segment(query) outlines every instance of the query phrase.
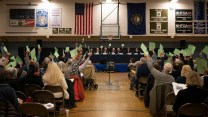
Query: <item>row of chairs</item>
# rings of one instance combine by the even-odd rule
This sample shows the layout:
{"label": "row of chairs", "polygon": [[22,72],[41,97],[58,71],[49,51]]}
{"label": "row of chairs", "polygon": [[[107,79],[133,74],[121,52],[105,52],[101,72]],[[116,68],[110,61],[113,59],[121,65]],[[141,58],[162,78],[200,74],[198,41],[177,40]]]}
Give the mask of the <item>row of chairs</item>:
{"label": "row of chairs", "polygon": [[207,105],[203,103],[187,103],[181,106],[178,112],[179,113],[175,113],[172,108],[175,101],[176,97],[174,93],[175,92],[170,92],[166,97],[164,109],[164,117],[169,117],[174,116],[181,117],[181,115],[185,116],[196,117],[208,117],[208,105]]}
{"label": "row of chairs", "polygon": [[[43,105],[44,104],[48,104],[46,103],[50,104],[50,103],[54,105],[52,108],[47,108],[47,109],[49,113],[53,113],[53,117],[54,116],[57,114],[55,113],[60,111],[56,111],[58,106],[56,105],[60,105],[59,108],[64,108],[65,104],[63,88],[60,86],[50,86],[48,85],[43,87],[43,91],[38,85],[32,84],[30,84],[25,86],[26,87],[26,91],[27,95],[29,95],[32,99],[33,102],[35,102],[39,103]],[[16,92],[17,97],[25,101],[28,97],[23,92],[17,91]],[[62,92],[62,97],[60,98],[55,98],[53,93],[59,93]],[[34,109],[29,110],[27,111],[31,111]]]}

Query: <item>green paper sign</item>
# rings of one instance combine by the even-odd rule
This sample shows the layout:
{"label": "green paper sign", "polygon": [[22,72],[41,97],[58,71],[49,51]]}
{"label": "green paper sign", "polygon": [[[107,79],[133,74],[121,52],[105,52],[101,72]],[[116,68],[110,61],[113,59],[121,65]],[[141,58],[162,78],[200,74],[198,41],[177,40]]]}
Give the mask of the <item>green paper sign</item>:
{"label": "green paper sign", "polygon": [[16,58],[16,62],[20,64],[22,64],[23,63],[22,59],[18,56]]}
{"label": "green paper sign", "polygon": [[26,46],[26,51],[29,52],[30,52],[30,50],[28,46]]}
{"label": "green paper sign", "polygon": [[173,53],[176,55],[180,55],[179,54],[181,51],[180,50],[176,48]]}
{"label": "green paper sign", "polygon": [[7,49],[4,45],[3,49],[7,54],[8,50]]}
{"label": "green paper sign", "polygon": [[205,46],[203,50],[201,51],[204,53],[208,55],[208,46]]}
{"label": "green paper sign", "polygon": [[77,56],[78,52],[77,54],[77,49],[74,49],[70,51],[71,57],[71,58],[75,58],[73,57]]}
{"label": "green paper sign", "polygon": [[188,50],[189,50],[191,54],[194,54],[196,47],[193,45],[189,44],[188,46]]}
{"label": "green paper sign", "polygon": [[69,47],[66,47],[65,52],[69,52],[70,48],[69,50]]}
{"label": "green paper sign", "polygon": [[153,49],[155,49],[156,44],[153,42],[149,42],[149,51],[153,51]]}
{"label": "green paper sign", "polygon": [[145,55],[148,55],[147,47],[142,43],[141,46],[140,46]]}
{"label": "green paper sign", "polygon": [[57,59],[59,56],[58,52],[56,51],[54,54],[54,55]]}
{"label": "green paper sign", "polygon": [[40,49],[41,48],[39,44],[38,45],[38,49]]}
{"label": "green paper sign", "polygon": [[36,58],[36,54],[35,47],[30,53],[32,59]]}
{"label": "green paper sign", "polygon": [[207,70],[207,63],[206,59],[200,58],[196,58],[197,70],[197,71],[199,74],[203,74],[204,70]]}

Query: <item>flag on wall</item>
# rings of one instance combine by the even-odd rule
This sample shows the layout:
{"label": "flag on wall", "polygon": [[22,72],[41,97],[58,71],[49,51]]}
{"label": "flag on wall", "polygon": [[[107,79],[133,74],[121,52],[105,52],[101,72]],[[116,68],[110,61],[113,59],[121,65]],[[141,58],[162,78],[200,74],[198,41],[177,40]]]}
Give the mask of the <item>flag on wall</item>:
{"label": "flag on wall", "polygon": [[137,35],[146,34],[146,3],[127,3],[128,17],[128,34],[133,35]]}
{"label": "flag on wall", "polygon": [[78,35],[86,35],[93,34],[93,3],[75,3],[75,28],[74,33]]}
{"label": "flag on wall", "polygon": [[205,0],[194,0],[194,20],[205,20]]}

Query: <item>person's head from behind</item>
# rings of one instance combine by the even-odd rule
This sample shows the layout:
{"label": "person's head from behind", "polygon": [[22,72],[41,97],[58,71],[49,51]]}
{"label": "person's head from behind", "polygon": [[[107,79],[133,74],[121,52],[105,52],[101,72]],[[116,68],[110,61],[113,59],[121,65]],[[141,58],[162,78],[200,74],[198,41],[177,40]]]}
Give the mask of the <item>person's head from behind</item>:
{"label": "person's head from behind", "polygon": [[56,83],[60,82],[60,80],[63,80],[64,76],[64,75],[56,63],[52,62],[50,62],[49,61],[48,66],[46,70],[46,72],[43,76],[43,80],[49,84],[47,85],[58,84]]}
{"label": "person's head from behind", "polygon": [[30,61],[29,65],[29,69],[28,74],[31,75],[36,75],[34,74],[39,75],[39,66],[36,62],[32,61]]}
{"label": "person's head from behind", "polygon": [[158,63],[154,63],[153,66],[153,67],[159,71],[161,71],[161,67]]}
{"label": "person's head from behind", "polygon": [[190,76],[190,78],[189,76],[186,80],[186,85],[189,87],[202,87],[202,82],[198,73],[194,71],[193,71]]}
{"label": "person's head from behind", "polygon": [[140,60],[140,64],[142,64],[146,63],[146,61],[144,57],[141,57]]}
{"label": "person's head from behind", "polygon": [[190,76],[192,72],[192,70],[190,66],[188,65],[183,65],[182,69],[181,70],[181,76],[183,76],[187,78],[190,77]]}
{"label": "person's head from behind", "polygon": [[135,63],[135,59],[134,58],[130,58],[130,63]]}
{"label": "person's head from behind", "polygon": [[66,64],[62,61],[61,61],[57,63],[58,66],[62,72],[63,73],[65,73],[67,68],[66,69]]}
{"label": "person's head from behind", "polygon": [[12,67],[11,67],[4,69],[4,77],[8,80],[16,79],[17,77],[17,69]]}
{"label": "person's head from behind", "polygon": [[168,74],[170,74],[172,70],[173,67],[171,63],[166,63],[163,68],[164,72]]}

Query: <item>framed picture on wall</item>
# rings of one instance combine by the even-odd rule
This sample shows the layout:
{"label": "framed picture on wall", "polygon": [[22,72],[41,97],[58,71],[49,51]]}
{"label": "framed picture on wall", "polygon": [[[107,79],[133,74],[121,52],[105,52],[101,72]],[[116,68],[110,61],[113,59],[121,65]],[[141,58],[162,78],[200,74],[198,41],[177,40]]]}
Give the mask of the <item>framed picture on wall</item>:
{"label": "framed picture on wall", "polygon": [[65,34],[65,28],[59,28],[59,34]]}
{"label": "framed picture on wall", "polygon": [[52,30],[52,34],[58,34],[58,28],[53,28]]}
{"label": "framed picture on wall", "polygon": [[66,28],[66,34],[71,34],[72,32],[71,33],[72,28]]}

